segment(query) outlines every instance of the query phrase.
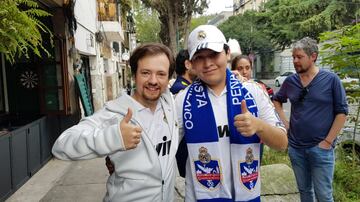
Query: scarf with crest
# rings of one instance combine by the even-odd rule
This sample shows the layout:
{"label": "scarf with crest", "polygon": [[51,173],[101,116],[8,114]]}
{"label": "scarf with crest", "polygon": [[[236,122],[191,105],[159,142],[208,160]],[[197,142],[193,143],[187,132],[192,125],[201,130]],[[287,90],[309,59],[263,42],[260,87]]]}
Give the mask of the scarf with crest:
{"label": "scarf with crest", "polygon": [[[200,80],[195,81],[189,88],[184,101],[183,110],[183,119],[185,134],[191,166],[191,173],[195,192],[196,201],[260,201],[260,180],[259,175],[260,163],[259,159],[260,141],[259,137],[255,134],[250,137],[244,137],[237,131],[234,125],[234,117],[241,113],[241,101],[245,99],[248,110],[254,116],[258,117],[258,110],[255,102],[251,94],[242,85],[236,77],[227,69],[226,73],[227,105],[227,111],[228,123],[230,134],[230,144],[225,145],[220,143],[217,127],[212,106],[208,94],[206,85]],[[222,149],[223,146],[230,147],[230,162],[224,162],[220,155],[229,148]],[[233,196],[231,188],[231,182],[235,191],[235,195]],[[231,180],[224,180],[231,178],[223,176],[233,176]]]}

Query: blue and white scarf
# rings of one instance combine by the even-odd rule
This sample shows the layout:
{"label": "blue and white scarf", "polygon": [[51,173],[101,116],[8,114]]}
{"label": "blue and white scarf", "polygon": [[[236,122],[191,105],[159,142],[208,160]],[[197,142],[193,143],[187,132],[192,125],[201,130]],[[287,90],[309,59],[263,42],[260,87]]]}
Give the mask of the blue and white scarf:
{"label": "blue and white scarf", "polygon": [[[259,172],[260,164],[259,160],[260,140],[256,134],[250,137],[244,137],[237,131],[234,125],[234,117],[241,112],[241,101],[245,99],[249,112],[257,117],[258,110],[255,102],[251,94],[247,91],[233,74],[227,69],[226,76],[227,100],[227,106],[228,124],[230,132],[230,145],[231,164],[220,159],[222,147],[220,148],[218,132],[215,119],[214,114],[208,94],[206,85],[200,80],[195,81],[189,88],[185,98],[183,109],[183,120],[185,132],[185,136],[189,153],[189,159],[191,163],[191,172],[197,201],[260,201],[260,181]],[[232,172],[235,194],[234,199],[231,193],[231,182],[225,181],[224,175],[232,175],[228,172]],[[233,168],[224,167],[229,164]]]}

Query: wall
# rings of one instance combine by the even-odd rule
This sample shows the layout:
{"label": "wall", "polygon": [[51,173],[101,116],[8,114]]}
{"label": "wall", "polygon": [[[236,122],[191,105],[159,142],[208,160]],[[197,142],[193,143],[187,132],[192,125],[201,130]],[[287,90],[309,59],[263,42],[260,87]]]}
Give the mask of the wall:
{"label": "wall", "polygon": [[95,34],[97,30],[97,26],[96,1],[94,0],[88,0],[86,1],[76,1],[75,7],[74,9],[75,15],[77,22],[77,29],[75,35],[75,46],[80,52],[81,53],[85,55],[96,55],[95,36]]}

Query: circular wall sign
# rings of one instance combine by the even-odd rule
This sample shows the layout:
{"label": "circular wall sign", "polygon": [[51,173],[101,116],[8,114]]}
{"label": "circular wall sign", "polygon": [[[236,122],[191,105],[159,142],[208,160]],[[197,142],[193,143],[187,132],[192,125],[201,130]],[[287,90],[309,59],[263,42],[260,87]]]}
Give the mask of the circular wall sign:
{"label": "circular wall sign", "polygon": [[129,55],[130,54],[126,52],[121,55],[122,60],[127,61],[128,61],[130,57]]}
{"label": "circular wall sign", "polygon": [[20,76],[20,81],[22,85],[26,88],[30,89],[35,88],[38,84],[38,78],[37,74],[32,71],[24,71]]}

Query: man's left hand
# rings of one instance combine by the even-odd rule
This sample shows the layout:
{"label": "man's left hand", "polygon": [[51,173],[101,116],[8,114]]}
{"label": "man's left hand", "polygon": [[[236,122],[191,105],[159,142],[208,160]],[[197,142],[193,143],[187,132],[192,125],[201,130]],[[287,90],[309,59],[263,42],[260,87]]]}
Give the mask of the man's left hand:
{"label": "man's left hand", "polygon": [[320,142],[318,146],[323,149],[330,150],[332,146],[332,145],[327,142],[324,140]]}
{"label": "man's left hand", "polygon": [[240,132],[243,136],[248,137],[252,136],[253,135],[257,132],[258,126],[257,119],[248,111],[247,106],[245,100],[242,100],[241,105],[241,114],[236,115],[234,118],[234,124],[238,132]]}

